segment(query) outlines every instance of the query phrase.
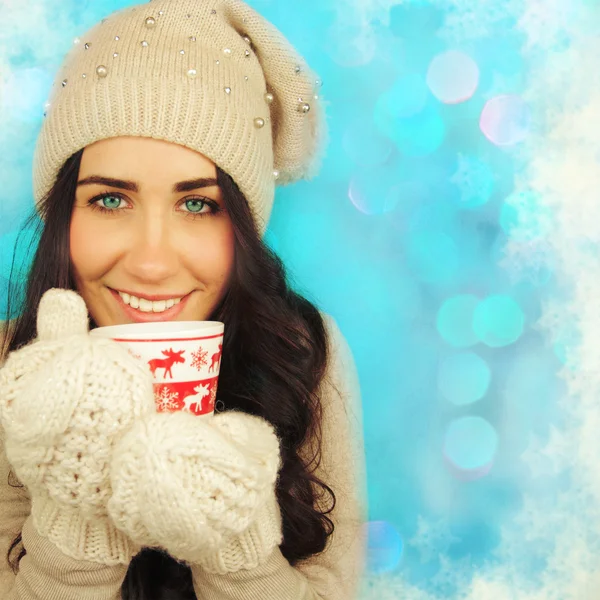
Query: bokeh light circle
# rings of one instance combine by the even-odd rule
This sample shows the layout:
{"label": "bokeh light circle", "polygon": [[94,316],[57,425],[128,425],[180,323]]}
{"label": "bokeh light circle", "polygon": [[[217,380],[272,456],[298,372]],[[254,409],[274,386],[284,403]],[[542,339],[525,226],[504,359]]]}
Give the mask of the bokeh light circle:
{"label": "bokeh light circle", "polygon": [[388,134],[402,153],[410,157],[425,157],[436,151],[443,144],[446,134],[446,124],[436,108],[430,106],[425,108],[422,112],[410,118],[398,119],[390,129]]}
{"label": "bokeh light circle", "polygon": [[446,131],[446,125],[433,102],[429,102],[431,94],[423,77],[417,74],[408,74],[396,81],[390,89],[380,95],[376,101],[373,116],[375,124],[380,133],[390,138],[402,153],[408,156],[417,157],[427,156],[439,148],[445,139]]}
{"label": "bokeh light circle", "polygon": [[449,356],[441,363],[438,374],[438,388],[441,394],[448,400],[457,406],[470,404],[482,399],[488,391],[491,379],[491,371],[486,361],[476,354],[471,352],[462,352]]}
{"label": "bokeh light circle", "polygon": [[486,103],[482,111],[480,119],[480,129],[493,144],[500,146],[508,146],[516,144],[524,139],[527,135],[531,120],[530,109],[522,98],[516,95],[501,95],[493,98]]}
{"label": "bokeh light circle", "polygon": [[403,543],[400,535],[394,525],[387,521],[371,521],[366,524],[368,544],[368,570],[374,573],[386,573],[395,570],[399,564],[401,560],[403,552]]}
{"label": "bokeh light circle", "polygon": [[436,98],[445,104],[455,104],[463,102],[471,98],[477,89],[479,78],[479,70],[475,61],[465,53],[454,50],[450,50],[434,57],[429,66],[426,79],[429,88]]}
{"label": "bokeh light circle", "polygon": [[394,210],[401,198],[398,188],[397,175],[394,170],[386,165],[378,165],[359,169],[352,178],[349,185],[348,196],[356,208],[366,215],[380,215]]}
{"label": "bokeh light circle", "polygon": [[494,427],[484,418],[477,416],[467,416],[455,419],[448,425],[445,435],[444,444],[444,456],[458,477],[465,480],[476,479],[485,475],[491,470],[498,447],[498,435]]}
{"label": "bokeh light circle", "polygon": [[[375,106],[375,111],[376,115],[380,113],[387,119],[399,119],[408,118],[416,115],[422,111],[426,105],[429,93],[426,83],[422,76],[415,73],[411,73],[399,79],[385,92],[379,96]],[[384,134],[387,128],[387,122],[383,130]]]}
{"label": "bokeh light circle", "polygon": [[473,329],[473,318],[475,310],[479,303],[479,298],[473,295],[466,294],[453,297],[445,300],[438,312],[436,321],[438,332],[445,341],[452,346],[458,348],[466,348],[477,344],[479,340]]}
{"label": "bokeh light circle", "polygon": [[521,337],[524,327],[524,314],[522,309],[512,297],[504,295],[492,295],[481,301],[475,310],[473,322],[474,330],[479,340],[490,347],[501,347],[509,345],[515,342]]}

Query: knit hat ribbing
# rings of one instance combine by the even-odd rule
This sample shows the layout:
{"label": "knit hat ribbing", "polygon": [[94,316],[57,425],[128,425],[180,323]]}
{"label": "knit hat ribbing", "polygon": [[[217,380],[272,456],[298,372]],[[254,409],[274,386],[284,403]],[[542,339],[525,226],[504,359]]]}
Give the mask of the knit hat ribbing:
{"label": "knit hat ribbing", "polygon": [[259,230],[264,235],[272,209],[275,183],[282,185],[314,177],[319,170],[327,137],[323,104],[318,95],[319,81],[304,60],[277,28],[240,0],[154,0],[149,2],[117,11],[90,29],[67,55],[54,83],[34,155],[33,182],[36,205],[40,208],[64,161],[76,151],[102,139],[121,136],[139,136],[165,140],[191,148],[206,156],[232,177],[248,200]]}

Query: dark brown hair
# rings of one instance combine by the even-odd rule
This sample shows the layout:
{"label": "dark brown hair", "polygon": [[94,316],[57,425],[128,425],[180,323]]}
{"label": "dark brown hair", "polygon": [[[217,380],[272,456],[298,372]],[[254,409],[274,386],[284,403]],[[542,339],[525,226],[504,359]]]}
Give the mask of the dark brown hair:
{"label": "dark brown hair", "polygon": [[[327,332],[321,313],[311,302],[292,290],[282,261],[261,239],[246,199],[230,176],[217,167],[218,179],[235,234],[235,266],[227,293],[210,318],[226,323],[216,411],[239,410],[260,416],[272,423],[281,441],[282,466],[276,492],[282,513],[283,533],[282,553],[291,564],[323,551],[334,527],[328,515],[335,507],[334,491],[313,473],[321,458],[321,406],[318,391],[327,363]],[[27,278],[16,278],[13,264],[9,288],[7,314],[9,320],[14,315],[0,357],[21,347],[35,338],[37,308],[43,294],[52,287],[75,289],[69,250],[69,229],[82,153],[81,149],[66,161],[45,201],[41,220],[34,213],[24,226],[24,230],[37,222],[39,242]],[[144,548],[131,562],[121,590],[123,600],[179,600],[195,598],[189,568],[160,550]],[[15,573],[25,552],[20,533],[10,547],[6,559]],[[301,458],[299,451],[308,440],[316,440],[314,455],[307,461]],[[326,510],[318,510],[316,500],[322,508],[324,495],[330,495]],[[23,298],[19,312],[10,303],[15,298]],[[19,548],[19,555],[11,559]]]}

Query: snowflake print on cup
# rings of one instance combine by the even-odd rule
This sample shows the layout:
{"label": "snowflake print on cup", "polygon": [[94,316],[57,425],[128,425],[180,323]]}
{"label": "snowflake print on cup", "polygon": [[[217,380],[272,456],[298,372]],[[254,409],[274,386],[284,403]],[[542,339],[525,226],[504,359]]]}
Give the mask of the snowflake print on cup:
{"label": "snowflake print on cup", "polygon": [[168,386],[162,386],[159,390],[155,389],[154,393],[157,410],[157,412],[173,412],[179,408],[178,397],[178,393],[170,390]]}
{"label": "snowflake print on cup", "polygon": [[128,353],[134,358],[138,360],[142,360],[142,359],[141,355],[135,353],[130,349],[128,349]]}
{"label": "snowflake print on cup", "polygon": [[208,350],[204,350],[201,345],[196,352],[192,352],[192,360],[191,365],[199,371],[201,371],[203,366],[206,366],[208,363]]}

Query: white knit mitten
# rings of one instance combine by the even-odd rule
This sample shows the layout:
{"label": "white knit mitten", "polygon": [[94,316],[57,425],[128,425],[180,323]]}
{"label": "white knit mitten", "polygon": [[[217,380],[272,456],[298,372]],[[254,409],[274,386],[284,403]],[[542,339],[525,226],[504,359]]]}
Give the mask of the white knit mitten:
{"label": "white knit mitten", "polygon": [[113,446],[138,418],[155,411],[151,376],[141,363],[132,358],[122,346],[113,341],[89,336],[87,308],[82,298],[73,291],[52,289],[44,294],[39,306],[37,318],[38,337],[26,346],[10,354],[0,372],[0,420],[5,432],[6,455],[20,481],[28,488],[32,499],[32,514],[35,528],[69,557],[106,564],[127,564],[140,548],[111,523],[106,510],[106,503],[111,494],[109,466]]}
{"label": "white knit mitten", "polygon": [[209,572],[224,573],[253,568],[265,561],[282,539],[281,517],[275,489],[280,463],[279,442],[271,425],[261,418],[238,412],[224,412],[208,419],[182,412],[152,414],[136,423],[117,445],[111,467],[111,481],[113,494],[108,503],[108,510],[115,524],[140,545],[165,549],[176,559],[201,566]]}

